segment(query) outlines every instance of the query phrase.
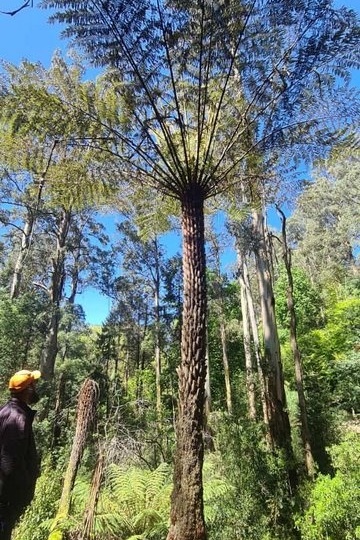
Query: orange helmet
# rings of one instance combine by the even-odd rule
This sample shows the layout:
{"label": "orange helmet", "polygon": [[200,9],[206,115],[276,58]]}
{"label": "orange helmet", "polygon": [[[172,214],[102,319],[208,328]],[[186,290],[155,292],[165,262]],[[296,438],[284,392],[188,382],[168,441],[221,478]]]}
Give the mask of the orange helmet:
{"label": "orange helmet", "polygon": [[37,370],[33,371],[26,370],[22,370],[17,372],[10,378],[8,387],[11,391],[16,392],[21,392],[33,383],[33,382],[41,377],[41,372]]}

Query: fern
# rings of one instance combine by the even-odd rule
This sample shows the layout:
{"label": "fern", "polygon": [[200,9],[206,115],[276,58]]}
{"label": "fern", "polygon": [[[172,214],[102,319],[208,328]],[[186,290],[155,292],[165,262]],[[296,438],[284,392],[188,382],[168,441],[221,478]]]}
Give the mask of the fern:
{"label": "fern", "polygon": [[[129,540],[133,539],[150,540],[162,540],[166,537],[172,485],[170,475],[170,467],[164,463],[153,471],[136,468],[127,469],[111,463],[107,469],[96,512],[93,531],[94,539],[109,540]],[[89,491],[89,480],[83,477],[78,479],[74,488],[71,509],[73,524],[71,538],[77,538],[75,530],[81,530],[81,525],[87,502]]]}

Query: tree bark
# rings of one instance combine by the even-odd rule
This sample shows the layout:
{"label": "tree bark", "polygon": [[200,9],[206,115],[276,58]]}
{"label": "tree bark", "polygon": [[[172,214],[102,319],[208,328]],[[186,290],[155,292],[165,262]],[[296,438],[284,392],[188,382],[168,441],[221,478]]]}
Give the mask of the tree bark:
{"label": "tree bark", "polygon": [[281,216],[282,222],[282,253],[287,275],[288,286],[287,289],[287,305],[290,316],[290,324],[289,328],[290,336],[290,342],[294,360],[295,376],[298,398],[300,414],[301,434],[303,449],[305,466],[309,476],[313,477],[315,473],[315,463],[312,452],[310,432],[308,425],[306,400],[304,391],[302,362],[297,337],[297,322],[294,298],[294,290],[291,259],[291,250],[288,248],[286,230],[286,218],[284,213],[277,206],[277,209]]}
{"label": "tree bark", "polygon": [[243,279],[240,279],[241,301],[241,306],[243,329],[243,340],[245,359],[246,377],[246,381],[248,404],[248,413],[250,419],[255,420],[256,418],[256,402],[254,372],[251,348],[251,341],[250,326],[247,297]]}
{"label": "tree bark", "polygon": [[56,241],[57,243],[55,255],[52,260],[53,268],[50,288],[48,292],[51,300],[51,316],[48,327],[47,337],[44,348],[41,361],[41,367],[42,375],[45,380],[52,380],[54,373],[54,369],[58,348],[58,333],[60,318],[60,305],[63,295],[65,275],[65,256],[66,258],[65,248],[71,220],[72,211],[63,209],[57,230]]}
{"label": "tree bark", "polygon": [[269,267],[266,255],[266,243],[265,241],[263,215],[261,211],[254,211],[253,215],[255,236],[254,249],[261,307],[262,327],[263,332],[264,354],[267,384],[267,389],[269,404],[269,429],[272,442],[275,447],[284,449],[286,454],[290,462],[292,458],[291,435],[289,418],[286,408],[286,399],[278,335],[275,314],[275,303]]}
{"label": "tree bark", "polygon": [[250,324],[256,363],[260,386],[261,401],[263,413],[263,420],[267,430],[268,441],[271,445],[271,440],[268,432],[269,430],[269,405],[267,392],[266,379],[263,367],[264,362],[263,359],[260,344],[258,325],[250,282],[249,273],[245,254],[238,245],[237,247],[239,277],[240,287],[244,289]]}
{"label": "tree bark", "polygon": [[21,283],[23,267],[26,255],[28,250],[30,246],[34,222],[33,212],[29,209],[27,213],[28,214],[24,226],[21,239],[21,247],[17,257],[14,269],[10,291],[10,298],[13,299],[18,297],[19,295]]}
{"label": "tree bark", "polygon": [[204,215],[204,196],[200,186],[194,185],[188,188],[182,199],[182,214],[184,297],[181,345],[181,364],[178,369],[179,383],[179,406],[176,430],[176,448],[174,468],[174,486],[171,501],[171,522],[167,540],[203,540],[207,538],[204,517],[202,471],[204,450],[203,439],[206,363],[206,293]]}
{"label": "tree bark", "polygon": [[156,254],[155,261],[155,267],[153,270],[154,294],[155,329],[155,364],[156,386],[156,401],[157,419],[160,424],[161,418],[161,410],[162,406],[161,393],[161,358],[160,335],[160,275],[159,258],[158,241],[155,237],[154,244]]}
{"label": "tree bark", "polygon": [[226,398],[227,411],[231,415],[233,410],[232,401],[232,396],[230,378],[230,371],[228,355],[227,333],[227,329],[225,313],[225,305],[222,282],[220,258],[220,251],[219,244],[214,233],[210,233],[210,239],[213,249],[215,260],[215,272],[216,274],[214,282],[214,288],[216,296],[216,305],[218,314],[220,339],[222,350],[222,360],[224,371],[224,375]]}
{"label": "tree bark", "polygon": [[208,332],[206,335],[206,371],[205,392],[205,409],[206,419],[208,419],[209,415],[210,415],[212,406],[211,395],[210,369],[209,360],[209,349]]}
{"label": "tree bark", "polygon": [[80,389],[76,417],[76,428],[73,440],[70,456],[64,478],[63,486],[57,514],[52,525],[50,534],[47,540],[62,540],[65,536],[61,526],[62,521],[68,518],[71,500],[71,495],[77,474],[78,469],[85,449],[86,439],[96,415],[99,396],[99,389],[97,383],[90,379],[86,379]]}

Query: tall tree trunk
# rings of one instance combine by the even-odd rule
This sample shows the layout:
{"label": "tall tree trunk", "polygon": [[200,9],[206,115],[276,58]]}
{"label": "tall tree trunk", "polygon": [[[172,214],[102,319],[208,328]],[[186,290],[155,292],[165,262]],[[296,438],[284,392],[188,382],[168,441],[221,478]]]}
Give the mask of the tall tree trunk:
{"label": "tall tree trunk", "polygon": [[58,512],[52,525],[50,534],[47,540],[61,540],[65,537],[61,526],[63,520],[67,520],[70,508],[71,496],[77,473],[85,447],[86,439],[96,415],[97,407],[99,396],[99,389],[97,383],[90,379],[86,379],[81,387],[79,394],[76,418],[76,429],[73,441],[69,460],[65,474],[61,498],[59,503]]}
{"label": "tall tree trunk", "polygon": [[[248,412],[250,419],[255,420],[256,418],[256,399],[254,373],[254,368],[252,359],[251,342],[249,311],[247,297],[243,278],[240,278],[241,302],[241,306],[243,329],[243,340],[245,359],[246,377],[246,381],[248,404]],[[241,262],[240,260],[239,267]]]}
{"label": "tall tree trunk", "polygon": [[10,298],[13,299],[18,297],[19,295],[22,277],[22,273],[26,255],[30,246],[34,223],[34,218],[32,210],[27,210],[27,218],[25,222],[22,234],[21,241],[21,245],[20,250],[17,257],[14,269],[10,291]]}
{"label": "tall tree trunk", "polygon": [[204,419],[204,444],[206,449],[214,453],[215,449],[213,434],[211,427],[209,425],[209,421],[211,410],[211,391],[210,376],[209,353],[209,347],[208,332],[206,332],[206,369],[205,392]]}
{"label": "tall tree trunk", "polygon": [[65,248],[71,220],[72,211],[63,209],[57,230],[57,241],[56,252],[52,260],[53,268],[49,293],[51,301],[51,315],[48,327],[47,336],[41,360],[41,369],[43,377],[46,381],[53,379],[55,362],[58,350],[58,332],[60,320],[60,305],[63,295],[65,275],[65,256],[66,258]]}
{"label": "tall tree trunk", "polygon": [[206,366],[206,306],[207,302],[204,224],[204,196],[200,186],[194,185],[188,188],[182,199],[182,214],[184,297],[181,345],[181,364],[178,369],[179,383],[179,406],[176,430],[176,448],[174,468],[174,486],[171,501],[171,522],[167,540],[206,540],[206,535],[203,504],[203,494],[202,471],[204,450],[203,445],[203,437]]}
{"label": "tall tree trunk", "polygon": [[155,364],[156,386],[156,406],[158,422],[161,420],[161,409],[162,405],[161,398],[161,358],[160,335],[160,275],[158,243],[155,237],[154,243],[157,256],[155,259],[155,268],[153,269],[154,293],[154,301],[155,323]]}
{"label": "tall tree trunk", "polygon": [[140,311],[138,314],[137,323],[136,358],[137,375],[136,388],[136,396],[138,405],[138,409],[142,409],[141,403],[143,399],[144,389],[144,381],[145,359],[145,351],[143,348],[143,344],[147,333],[148,325],[148,310],[146,306],[143,324],[142,324]]}
{"label": "tall tree trunk", "polygon": [[262,324],[264,348],[264,355],[267,383],[267,388],[269,403],[269,428],[273,446],[284,449],[289,460],[292,461],[292,453],[290,423],[286,407],[286,399],[278,335],[275,314],[275,303],[269,267],[266,255],[266,245],[264,233],[264,220],[262,212],[257,210],[253,212],[255,241],[254,248],[261,307]]}
{"label": "tall tree trunk", "polygon": [[58,446],[61,434],[61,413],[63,408],[63,404],[65,389],[65,378],[64,373],[61,373],[58,384],[57,392],[54,411],[54,419],[53,423],[51,445],[50,447],[52,451]]}
{"label": "tall tree trunk", "polygon": [[30,246],[35,223],[42,200],[42,196],[47,172],[51,164],[52,156],[58,141],[55,141],[52,146],[45,169],[39,179],[37,196],[34,208],[27,208],[27,218],[24,225],[21,242],[21,248],[16,261],[13,277],[11,285],[10,296],[11,299],[19,297],[22,277],[22,273],[26,255]]}
{"label": "tall tree trunk", "polygon": [[227,333],[226,326],[223,315],[222,313],[220,321],[220,337],[222,349],[222,356],[224,371],[225,388],[226,392],[226,398],[227,410],[230,415],[232,414],[232,399],[230,377],[230,370],[228,357],[227,338]]}
{"label": "tall tree trunk", "polygon": [[225,303],[223,289],[223,282],[221,274],[220,253],[220,249],[218,241],[215,235],[210,231],[209,237],[212,245],[215,262],[215,273],[214,288],[216,296],[219,325],[219,329],[222,352],[222,359],[224,371],[224,375],[227,410],[229,414],[232,414],[232,396],[230,378],[230,371],[228,355],[227,330],[225,311]]}
{"label": "tall tree trunk", "polygon": [[282,222],[282,248],[283,258],[286,270],[288,283],[287,292],[287,305],[290,316],[290,324],[289,328],[290,336],[290,341],[294,360],[295,376],[298,398],[300,414],[301,434],[302,439],[305,465],[308,475],[312,477],[315,473],[315,464],[312,452],[310,432],[308,425],[307,409],[304,389],[302,361],[297,339],[297,321],[295,308],[293,279],[291,267],[291,250],[288,248],[286,230],[286,217],[278,206],[277,209],[281,216]]}
{"label": "tall tree trunk", "polygon": [[269,403],[267,391],[267,383],[264,371],[264,362],[261,350],[258,327],[258,323],[254,303],[251,287],[247,262],[245,253],[237,239],[236,243],[237,245],[239,281],[241,289],[242,291],[243,288],[245,295],[252,337],[257,370],[258,374],[260,390],[261,401],[263,413],[263,420],[266,427],[270,445],[271,443],[269,432]]}
{"label": "tall tree trunk", "polygon": [[205,410],[206,418],[208,418],[211,412],[212,403],[211,400],[211,390],[210,375],[209,354],[209,348],[208,333],[206,333],[206,371],[205,392]]}

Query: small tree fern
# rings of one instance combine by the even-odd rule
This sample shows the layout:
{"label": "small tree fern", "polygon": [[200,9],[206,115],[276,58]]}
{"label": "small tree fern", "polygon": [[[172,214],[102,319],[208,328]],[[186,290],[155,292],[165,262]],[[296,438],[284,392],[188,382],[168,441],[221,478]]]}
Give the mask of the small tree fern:
{"label": "small tree fern", "polygon": [[[105,472],[105,476],[95,513],[93,517],[92,539],[99,540],[164,540],[168,529],[168,517],[170,505],[170,496],[172,487],[170,467],[163,462],[156,470],[152,471],[133,467],[127,469],[111,463]],[[80,540],[83,517],[87,507],[89,495],[89,483],[87,478],[83,477],[78,479],[74,488],[71,515],[70,519],[76,527],[72,526],[69,535],[72,540]]]}

